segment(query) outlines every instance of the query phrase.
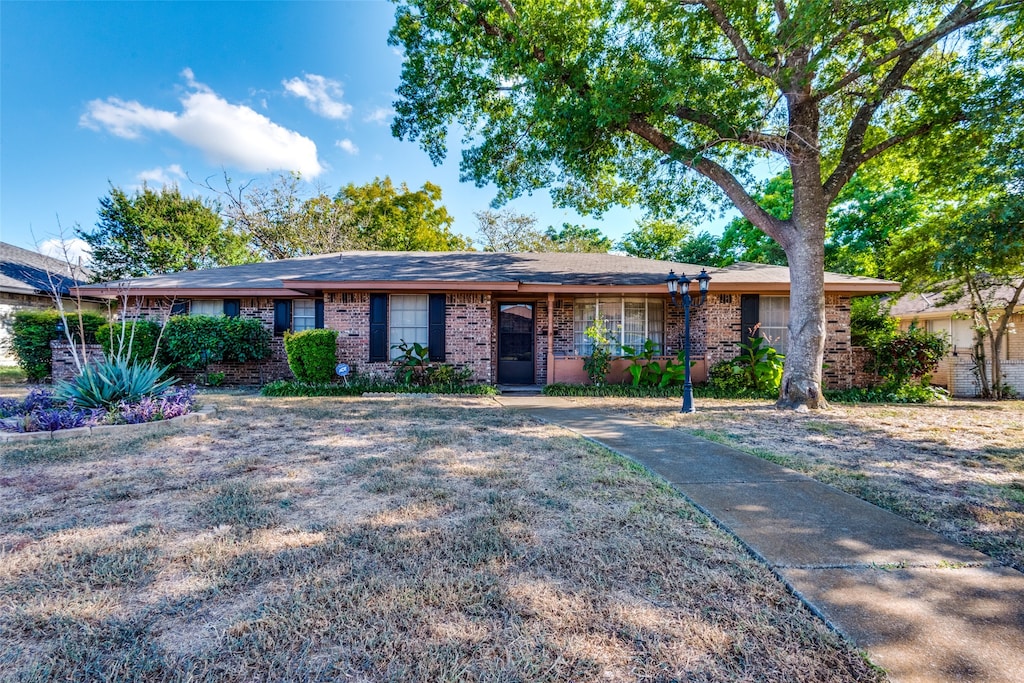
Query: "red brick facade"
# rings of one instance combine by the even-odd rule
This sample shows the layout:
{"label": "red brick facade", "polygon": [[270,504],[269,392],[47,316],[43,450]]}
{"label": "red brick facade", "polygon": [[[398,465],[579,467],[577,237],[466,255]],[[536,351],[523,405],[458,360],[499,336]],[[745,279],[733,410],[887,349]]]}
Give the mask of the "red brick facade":
{"label": "red brick facade", "polygon": [[[446,362],[461,368],[471,368],[473,381],[494,383],[498,381],[498,305],[514,300],[496,299],[488,292],[446,292]],[[370,293],[334,290],[324,292],[324,327],[338,331],[338,360],[349,363],[356,372],[392,377],[393,369],[389,362],[368,362]],[[735,356],[742,336],[739,294],[712,294],[704,305],[691,308],[691,358],[700,362],[697,374],[702,376],[704,367]],[[827,385],[834,388],[844,388],[869,380],[861,370],[864,360],[850,345],[850,297],[828,293],[826,300],[827,339],[824,378]],[[218,363],[210,365],[209,371],[225,373],[227,384],[254,385],[290,375],[281,337],[272,337],[272,358],[260,363]],[[574,295],[562,295],[554,298],[552,339],[555,359],[574,357]],[[546,295],[534,297],[516,297],[513,302],[533,303],[535,326],[535,381],[542,385],[548,381],[548,300]],[[684,311],[665,300],[665,356],[674,357],[683,347]],[[272,332],[274,324],[274,298],[241,298],[241,316],[259,319]],[[138,317],[163,320],[169,309],[167,302],[147,299],[138,310]],[[556,374],[555,381],[564,380]]]}

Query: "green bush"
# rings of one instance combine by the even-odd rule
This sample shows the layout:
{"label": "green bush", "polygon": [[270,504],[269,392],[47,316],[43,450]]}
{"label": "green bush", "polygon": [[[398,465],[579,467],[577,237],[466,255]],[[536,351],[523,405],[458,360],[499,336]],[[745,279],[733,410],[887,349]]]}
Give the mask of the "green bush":
{"label": "green bush", "polygon": [[337,331],[326,329],[312,329],[293,334],[285,333],[284,342],[289,367],[300,382],[313,383],[329,383],[333,378],[337,360],[336,355]]}
{"label": "green bush", "polygon": [[[59,312],[55,310],[46,311],[15,311],[12,327],[12,346],[20,367],[25,371],[28,381],[39,382],[50,376],[52,369],[52,358],[49,344],[51,340],[65,339],[65,333],[57,331],[57,326],[61,319]],[[84,331],[83,341],[79,324],[79,315],[75,313],[67,314],[67,323],[73,338],[77,341],[89,344],[96,343],[96,330],[108,321],[103,315],[91,312],[81,312],[81,324]]]}
{"label": "green bush", "polygon": [[264,396],[277,397],[355,396],[359,396],[365,393],[416,393],[449,394],[494,395],[498,393],[492,386],[485,384],[464,385],[460,386],[448,385],[420,386],[410,384],[406,385],[355,376],[347,384],[331,383],[310,383],[288,380],[278,380],[267,384],[260,390]]}
{"label": "green bush", "polygon": [[913,323],[908,330],[877,339],[870,348],[874,351],[874,357],[867,369],[876,373],[894,386],[902,386],[933,372],[939,362],[949,349],[949,341],[944,335],[931,333]]}
{"label": "green bush", "polygon": [[859,388],[831,391],[826,391],[826,398],[830,401],[840,403],[908,403],[919,404],[948,399],[949,395],[943,388],[919,384],[910,383],[898,384],[891,381],[877,387]]}
{"label": "green bush", "polygon": [[250,318],[235,318],[204,316],[176,316],[169,319],[165,326],[162,341],[163,357],[166,362],[174,367],[195,370],[204,369],[207,364],[224,361],[233,362],[245,362],[264,359],[270,356],[270,334],[259,320]]}
{"label": "green bush", "polygon": [[872,347],[879,341],[889,339],[899,333],[899,324],[897,319],[889,315],[889,309],[891,305],[880,297],[856,297],[851,300],[851,343],[856,346]]}
{"label": "green bush", "polygon": [[771,347],[763,337],[754,336],[744,343],[737,343],[741,350],[741,354],[734,358],[717,362],[708,371],[708,389],[718,397],[775,397],[778,393],[783,373],[783,364],[784,356]]}
{"label": "green bush", "polygon": [[107,358],[126,357],[133,361],[145,363],[150,363],[154,361],[157,342],[160,335],[160,327],[156,322],[142,320],[123,323],[105,324],[99,327],[96,332],[97,340],[102,347]]}

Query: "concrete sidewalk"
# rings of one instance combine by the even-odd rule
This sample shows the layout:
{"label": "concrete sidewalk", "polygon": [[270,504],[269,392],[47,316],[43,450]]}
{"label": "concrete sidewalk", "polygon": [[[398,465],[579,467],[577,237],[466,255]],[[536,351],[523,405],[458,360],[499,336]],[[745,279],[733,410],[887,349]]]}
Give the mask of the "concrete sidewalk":
{"label": "concrete sidewalk", "polygon": [[580,408],[565,399],[540,396],[499,396],[499,403],[579,433],[641,464],[661,476],[759,556],[818,614],[862,649],[897,682],[969,681],[1019,683],[1024,680],[1024,574],[998,564],[986,555],[957,544],[887,511],[785,468],[728,447],[674,430],[610,413]]}

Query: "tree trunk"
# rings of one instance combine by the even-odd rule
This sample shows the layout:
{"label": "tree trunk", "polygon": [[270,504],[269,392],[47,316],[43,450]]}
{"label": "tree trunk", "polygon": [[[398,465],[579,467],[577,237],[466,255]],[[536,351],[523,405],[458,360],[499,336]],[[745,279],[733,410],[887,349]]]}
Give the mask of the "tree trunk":
{"label": "tree trunk", "polygon": [[824,290],[824,246],[822,240],[799,240],[787,250],[790,272],[790,299],[789,336],[784,371],[776,408],[800,410],[829,408],[822,392],[821,380],[826,334]]}

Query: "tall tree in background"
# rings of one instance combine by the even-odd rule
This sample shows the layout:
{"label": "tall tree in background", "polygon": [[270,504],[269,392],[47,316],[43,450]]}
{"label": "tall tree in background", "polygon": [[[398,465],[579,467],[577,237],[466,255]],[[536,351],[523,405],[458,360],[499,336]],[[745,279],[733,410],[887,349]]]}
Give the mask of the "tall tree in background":
{"label": "tall tree in background", "polygon": [[622,241],[618,243],[617,248],[635,257],[658,260],[677,261],[676,254],[693,234],[692,228],[687,225],[673,220],[652,218],[637,221],[637,227],[624,235]]}
{"label": "tall tree in background", "polygon": [[337,192],[335,200],[349,207],[356,227],[357,238],[362,248],[389,251],[456,251],[468,249],[471,243],[465,238],[450,231],[454,220],[440,202],[442,195],[440,187],[427,181],[420,190],[413,191],[404,183],[397,189],[388,176],[362,185],[349,184]]}
{"label": "tall tree in background", "polygon": [[255,256],[246,248],[246,238],[223,224],[216,205],[200,198],[183,196],[177,186],[166,186],[157,191],[145,186],[131,195],[120,188],[112,186],[108,195],[100,199],[99,220],[94,231],[77,230],[79,236],[90,245],[93,277],[97,282],[252,262]]}
{"label": "tall tree in background", "polygon": [[613,242],[597,228],[588,228],[584,225],[579,225],[564,223],[558,230],[552,226],[548,227],[544,234],[544,241],[545,251],[580,253],[607,253],[613,246]]}
{"label": "tall tree in background", "polygon": [[[790,341],[778,407],[826,406],[820,387],[825,335],[824,294],[825,228],[828,209],[857,170],[895,147],[966,124],[980,117],[986,96],[1004,72],[1011,39],[1020,35],[1022,0],[964,0],[959,3],[894,1],[821,3],[786,0],[702,0],[551,3],[545,0],[401,0],[390,40],[406,51],[393,131],[400,138],[418,140],[436,163],[445,157],[449,125],[460,124],[472,145],[462,153],[463,178],[496,185],[500,201],[549,185],[557,202],[597,213],[613,204],[643,201],[652,211],[669,214],[717,187],[751,223],[781,245],[791,268]],[[746,189],[753,160],[773,154],[789,167],[793,181],[793,212],[787,219],[775,217]]]}
{"label": "tall tree in background", "polygon": [[396,189],[390,178],[378,179],[363,185],[349,184],[330,197],[321,186],[310,190],[299,174],[282,174],[269,184],[250,182],[235,187],[226,175],[223,188],[214,187],[208,181],[202,185],[222,197],[228,222],[250,241],[253,251],[270,260],[356,249],[446,251],[468,249],[469,240],[450,231],[453,220],[444,206],[439,204],[442,189],[428,182],[421,190],[411,191],[404,183]]}

